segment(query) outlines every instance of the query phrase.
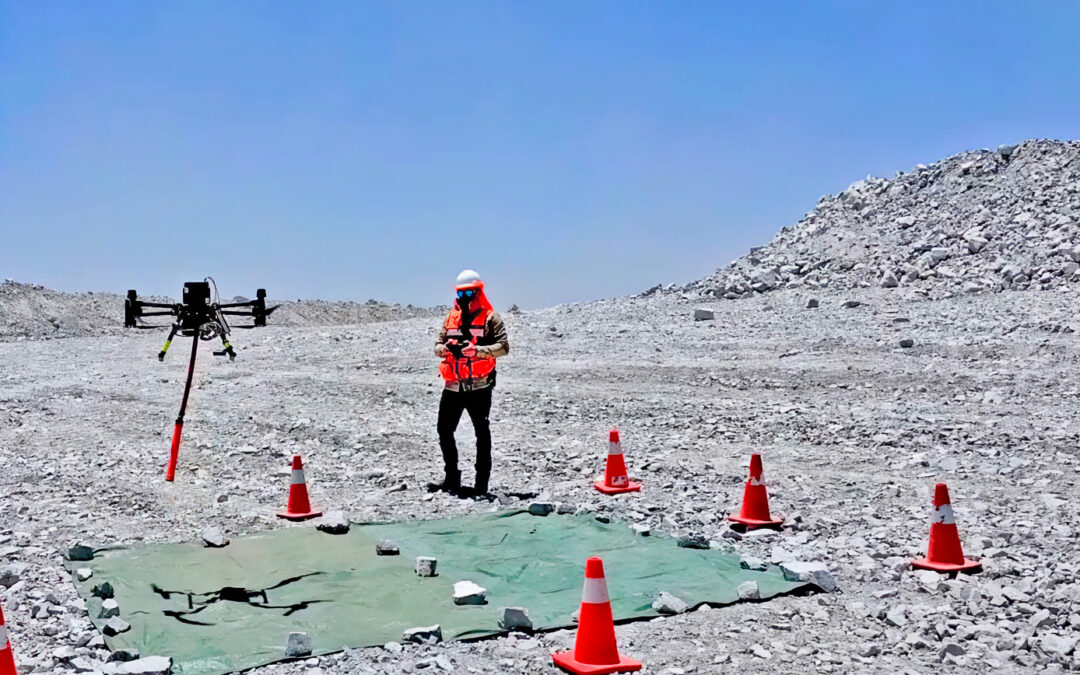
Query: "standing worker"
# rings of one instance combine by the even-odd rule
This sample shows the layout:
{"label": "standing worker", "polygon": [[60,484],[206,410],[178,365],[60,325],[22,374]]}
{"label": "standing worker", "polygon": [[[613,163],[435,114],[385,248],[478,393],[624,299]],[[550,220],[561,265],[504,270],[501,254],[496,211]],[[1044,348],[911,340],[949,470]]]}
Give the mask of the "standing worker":
{"label": "standing worker", "polygon": [[[509,353],[509,343],[503,321],[486,297],[483,282],[474,270],[464,270],[457,278],[455,303],[444,321],[435,346],[435,355],[443,360],[438,369],[445,382],[440,402],[437,427],[440,445],[445,465],[445,476],[443,482],[428,484],[429,491],[444,491],[463,497],[487,495],[491,466],[491,438],[489,417],[496,378],[496,359]],[[463,411],[468,412],[476,433],[476,481],[472,488],[462,487],[454,435]]]}

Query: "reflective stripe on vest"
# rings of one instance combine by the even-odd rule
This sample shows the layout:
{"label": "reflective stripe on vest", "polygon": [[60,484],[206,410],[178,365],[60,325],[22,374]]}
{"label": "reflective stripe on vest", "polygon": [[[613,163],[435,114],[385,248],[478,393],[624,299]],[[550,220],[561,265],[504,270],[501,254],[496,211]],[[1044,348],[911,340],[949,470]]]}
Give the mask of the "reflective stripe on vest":
{"label": "reflective stripe on vest", "polygon": [[292,470],[290,484],[305,484],[305,479],[303,469],[297,470]]}
{"label": "reflective stripe on vest", "polygon": [[933,516],[932,523],[937,523],[949,525],[955,524],[954,516],[951,504],[946,504],[941,506],[936,507]]}
{"label": "reflective stripe on vest", "polygon": [[609,598],[605,578],[586,578],[583,589],[582,602],[590,604],[605,604],[609,602]]}
{"label": "reflective stripe on vest", "polygon": [[[485,333],[485,328],[484,324],[479,326],[470,326],[470,332],[473,339],[484,337]],[[447,329],[447,335],[450,337],[462,337],[463,333],[461,329],[457,328]]]}

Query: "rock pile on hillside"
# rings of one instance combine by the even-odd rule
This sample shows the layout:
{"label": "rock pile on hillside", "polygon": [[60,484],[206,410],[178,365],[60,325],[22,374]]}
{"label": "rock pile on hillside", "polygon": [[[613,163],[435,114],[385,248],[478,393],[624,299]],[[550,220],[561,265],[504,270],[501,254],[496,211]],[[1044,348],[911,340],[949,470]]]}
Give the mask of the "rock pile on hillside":
{"label": "rock pile on hillside", "polygon": [[[9,279],[0,283],[0,341],[105,335],[123,331],[124,296],[111,293],[69,293],[49,289],[39,285],[19,283]],[[268,306],[280,305],[269,321],[275,325],[292,326],[314,326],[347,325],[407,319],[444,313],[446,308],[420,308],[409,305],[390,304],[369,300],[365,303],[314,300],[278,301],[268,298]],[[141,299],[170,303],[177,300],[163,297],[145,297]],[[155,317],[146,323],[165,324],[168,317]],[[221,302],[245,300],[239,297]]]}
{"label": "rock pile on hillside", "polygon": [[909,287],[936,294],[1027,289],[1049,290],[1080,281],[1080,142],[1033,140],[997,149],[966,152],[888,179],[867,177],[836,195],[825,196],[796,226],[783,228],[771,242],[684,289],[730,299],[784,287],[847,289],[857,287]]}
{"label": "rock pile on hillside", "polygon": [[120,295],[105,293],[66,293],[49,289],[39,285],[18,283],[11,280],[5,280],[0,285],[0,341],[32,338],[63,337],[106,334],[110,329],[119,330],[123,325],[123,299]]}

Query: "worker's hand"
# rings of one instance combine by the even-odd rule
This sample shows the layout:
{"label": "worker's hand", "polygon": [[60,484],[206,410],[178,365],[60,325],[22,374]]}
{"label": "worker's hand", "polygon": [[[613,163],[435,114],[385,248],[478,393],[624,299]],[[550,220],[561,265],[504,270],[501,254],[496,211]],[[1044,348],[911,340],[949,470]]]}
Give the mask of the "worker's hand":
{"label": "worker's hand", "polygon": [[475,358],[477,355],[477,346],[473,343],[468,343],[462,350],[462,355],[467,358]]}

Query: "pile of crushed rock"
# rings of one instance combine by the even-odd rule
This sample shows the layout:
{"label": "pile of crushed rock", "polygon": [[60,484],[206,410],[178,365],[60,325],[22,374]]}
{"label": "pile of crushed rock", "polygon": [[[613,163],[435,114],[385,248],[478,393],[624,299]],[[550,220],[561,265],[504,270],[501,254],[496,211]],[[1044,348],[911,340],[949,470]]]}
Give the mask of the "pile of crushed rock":
{"label": "pile of crushed rock", "polygon": [[769,243],[681,290],[730,300],[787,287],[846,289],[871,286],[908,287],[937,296],[958,293],[995,292],[1012,289],[1051,290],[1080,281],[1080,141],[1029,140],[1019,144],[967,152],[896,175],[893,179],[866,177],[838,194],[825,196],[797,225],[783,228]]}

